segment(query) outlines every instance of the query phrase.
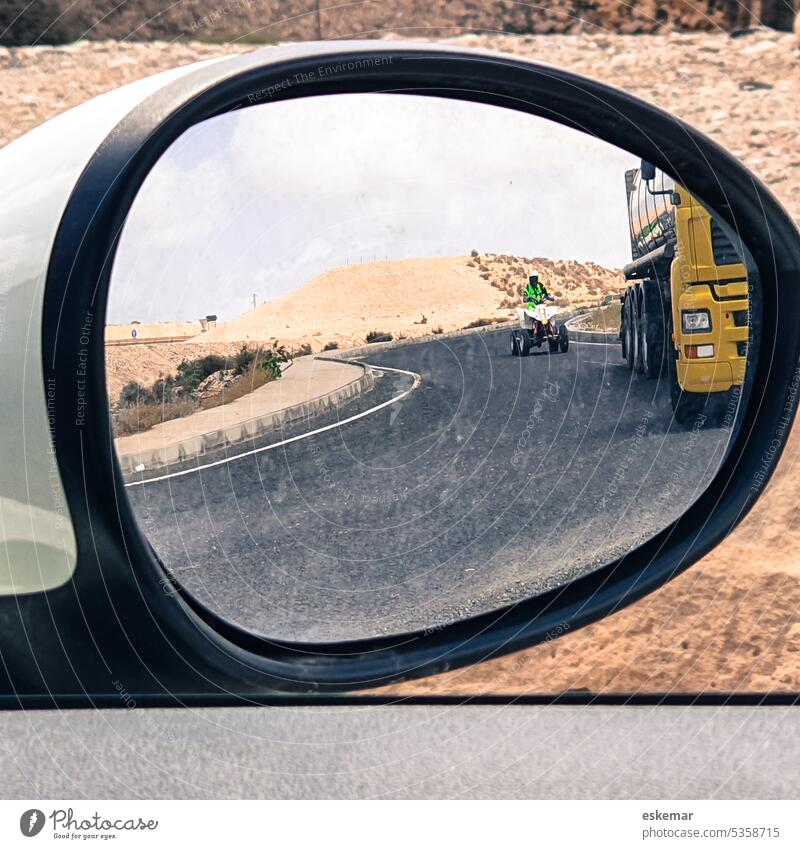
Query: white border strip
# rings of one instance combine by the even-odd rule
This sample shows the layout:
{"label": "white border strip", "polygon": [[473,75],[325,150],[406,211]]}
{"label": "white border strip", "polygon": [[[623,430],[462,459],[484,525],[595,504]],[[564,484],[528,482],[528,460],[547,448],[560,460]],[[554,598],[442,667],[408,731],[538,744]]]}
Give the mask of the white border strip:
{"label": "white border strip", "polygon": [[406,370],[363,363],[370,368],[376,370],[404,374],[413,378],[413,385],[398,395],[369,409],[347,418],[308,432],[216,461],[181,471],[137,481],[128,482],[123,485],[127,488],[179,477],[198,472],[283,446],[339,427],[367,416],[401,400],[417,388],[421,382],[421,376],[414,372]]}

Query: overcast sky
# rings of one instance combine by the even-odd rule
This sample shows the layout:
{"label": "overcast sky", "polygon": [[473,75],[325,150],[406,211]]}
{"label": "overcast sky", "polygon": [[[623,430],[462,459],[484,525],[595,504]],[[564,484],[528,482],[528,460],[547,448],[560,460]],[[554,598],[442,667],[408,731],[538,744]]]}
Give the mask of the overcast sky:
{"label": "overcast sky", "polygon": [[361,260],[464,254],[472,250],[595,262],[619,268],[630,259],[623,171],[638,164],[633,156],[578,132],[538,118],[491,106],[425,97],[373,94],[328,96],[255,106],[198,124],[174,144],[149,175],[133,207],[123,233],[113,272],[108,322],[191,320],[213,313],[224,321],[252,307],[254,293],[259,303],[301,286],[325,270]]}

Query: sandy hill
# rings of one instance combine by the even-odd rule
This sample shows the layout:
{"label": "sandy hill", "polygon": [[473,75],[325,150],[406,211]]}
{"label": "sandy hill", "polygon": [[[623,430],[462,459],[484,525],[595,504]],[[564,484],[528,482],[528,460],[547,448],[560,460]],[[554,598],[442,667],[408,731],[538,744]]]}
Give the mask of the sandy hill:
{"label": "sandy hill", "polygon": [[479,319],[504,320],[510,318],[530,269],[534,268],[563,306],[597,303],[603,295],[617,291],[622,285],[621,273],[592,264],[513,257],[495,254],[380,261],[337,268],[319,275],[307,284],[275,300],[268,301],[202,335],[204,343],[280,341],[292,348],[306,343],[316,352],[332,341],[340,347],[362,344],[371,330],[409,337],[427,334],[440,327],[444,332],[460,329]]}
{"label": "sandy hill", "polygon": [[[592,304],[623,285],[620,272],[589,263],[474,253],[470,256],[440,257],[383,261],[339,267],[324,273],[282,297],[267,302],[184,342],[149,343],[143,330],[142,343],[108,346],[106,353],[109,396],[115,400],[124,384],[134,380],[148,386],[160,377],[176,373],[178,363],[212,353],[232,357],[242,345],[272,344],[275,340],[295,351],[305,347],[315,353],[334,342],[339,349],[364,344],[368,333],[375,331],[407,338],[462,329],[476,321],[501,321],[513,318],[513,307],[520,303],[520,293],[531,269],[536,269],[547,287],[564,307]],[[162,328],[168,325],[147,325],[147,329]],[[130,335],[125,325],[125,340]]]}
{"label": "sandy hill", "polygon": [[144,340],[161,342],[185,340],[196,336],[202,332],[201,322],[185,321],[183,322],[164,322],[150,323],[132,322],[125,324],[110,324],[105,326],[105,338],[106,344],[126,344],[139,343]]}
{"label": "sandy hill", "polygon": [[621,270],[609,269],[594,262],[582,263],[571,260],[553,260],[541,257],[532,258],[511,256],[503,254],[479,254],[469,258],[468,264],[477,268],[482,279],[506,293],[505,306],[512,307],[518,305],[520,290],[531,271],[535,270],[551,294],[555,295],[560,305],[572,307],[596,305],[606,295],[618,292],[625,285]]}

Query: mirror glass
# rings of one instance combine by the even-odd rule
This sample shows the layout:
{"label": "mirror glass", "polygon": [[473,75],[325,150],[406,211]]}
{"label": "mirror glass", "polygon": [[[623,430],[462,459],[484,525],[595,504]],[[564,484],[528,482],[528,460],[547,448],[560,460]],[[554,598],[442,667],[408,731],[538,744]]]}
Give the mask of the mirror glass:
{"label": "mirror glass", "polygon": [[210,119],[181,136],[150,173],[129,214],[114,264],[106,328],[108,398],[119,462],[134,513],[165,568],[197,599],[230,622],[273,639],[333,641],[430,629],[539,595],[620,558],[684,513],[714,478],[736,423],[746,381],[755,302],[755,270],[735,232],[680,183],[627,152],[553,122],[493,106],[423,96],[367,94],[330,96],[263,104]]}

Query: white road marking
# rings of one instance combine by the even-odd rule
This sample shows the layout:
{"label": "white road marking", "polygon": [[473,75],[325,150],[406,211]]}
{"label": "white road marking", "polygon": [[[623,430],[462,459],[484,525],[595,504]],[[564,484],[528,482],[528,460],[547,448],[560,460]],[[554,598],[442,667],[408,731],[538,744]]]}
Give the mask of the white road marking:
{"label": "white road marking", "polygon": [[342,420],[306,433],[302,434],[216,461],[188,469],[143,480],[124,483],[126,488],[165,480],[191,474],[286,445],[301,440],[355,421],[389,406],[401,400],[418,387],[421,382],[421,376],[414,372],[406,370],[362,363],[376,370],[405,374],[413,378],[412,386],[398,395],[367,410]]}

